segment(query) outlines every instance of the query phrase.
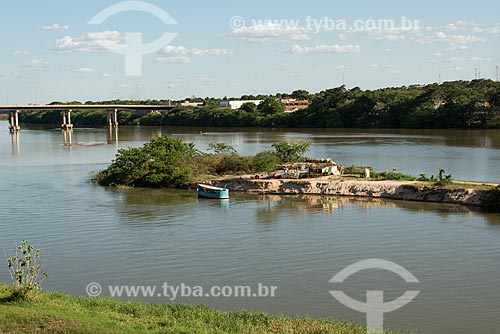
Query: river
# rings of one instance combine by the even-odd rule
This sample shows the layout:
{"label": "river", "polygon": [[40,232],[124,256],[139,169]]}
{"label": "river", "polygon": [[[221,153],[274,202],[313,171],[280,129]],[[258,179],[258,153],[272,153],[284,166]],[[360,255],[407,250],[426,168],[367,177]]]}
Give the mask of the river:
{"label": "river", "polygon": [[[277,286],[276,297],[258,298],[191,297],[172,300],[166,297],[134,298],[149,301],[205,304],[221,309],[249,309],[281,314],[339,318],[365,324],[365,315],[348,308],[334,299],[328,291],[341,290],[356,300],[366,300],[366,290],[383,290],[386,301],[397,298],[408,290],[420,290],[418,297],[398,310],[385,315],[385,326],[397,329],[414,329],[431,334],[499,333],[500,320],[500,215],[482,213],[462,206],[369,199],[299,196],[260,196],[235,193],[225,202],[198,199],[193,191],[152,189],[107,189],[88,183],[90,173],[105,168],[119,148],[142,145],[161,132],[193,142],[202,150],[211,142],[224,142],[233,146],[243,155],[269,149],[272,142],[293,139],[308,139],[314,141],[309,155],[319,158],[328,157],[345,165],[369,165],[380,171],[395,167],[402,173],[436,175],[442,167],[456,179],[496,182],[500,180],[500,131],[409,130],[299,130],[213,129],[124,127],[110,135],[107,129],[75,129],[71,139],[73,146],[66,146],[60,130],[25,126],[18,138],[9,136],[6,122],[0,122],[0,230],[0,281],[9,282],[3,251],[12,252],[19,241],[24,238],[42,249],[44,267],[50,273],[43,289],[64,291],[76,295],[85,295],[87,285],[92,282],[106,285],[182,285],[210,287],[215,286],[258,285]],[[395,262],[410,271],[421,282],[409,284],[393,273],[372,269],[356,273],[340,285],[328,282],[334,275],[350,264],[373,257]]]}

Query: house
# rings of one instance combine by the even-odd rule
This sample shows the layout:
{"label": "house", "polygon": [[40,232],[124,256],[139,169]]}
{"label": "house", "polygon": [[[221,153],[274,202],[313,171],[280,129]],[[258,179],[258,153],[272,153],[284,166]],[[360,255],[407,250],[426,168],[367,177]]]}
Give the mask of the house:
{"label": "house", "polygon": [[279,101],[285,105],[285,112],[290,113],[295,112],[299,110],[307,109],[309,106],[309,101],[307,100],[287,99],[280,99]]}

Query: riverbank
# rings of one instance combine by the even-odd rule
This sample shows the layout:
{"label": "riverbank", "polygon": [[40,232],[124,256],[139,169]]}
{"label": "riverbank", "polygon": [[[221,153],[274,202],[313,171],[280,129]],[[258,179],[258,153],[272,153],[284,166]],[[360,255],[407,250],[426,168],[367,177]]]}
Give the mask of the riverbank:
{"label": "riverbank", "polygon": [[332,334],[337,333],[347,334],[364,333],[365,329],[355,324],[329,319],[295,318],[243,311],[217,311],[204,306],[146,304],[135,302],[128,302],[106,298],[92,298],[74,297],[61,293],[35,292],[33,301],[10,301],[11,288],[0,283],[0,332],[5,334],[46,333],[54,334],[61,333],[93,333],[104,333],[108,334],[119,333],[149,333],[177,334],[181,333],[206,334],[231,333],[235,334],[298,333]]}
{"label": "riverbank", "polygon": [[265,194],[306,194],[363,197],[382,198],[397,200],[443,203],[448,203],[479,207],[483,206],[484,199],[496,185],[492,184],[464,183],[451,183],[445,186],[438,186],[429,182],[409,181],[375,180],[359,179],[339,177],[325,177],[310,179],[252,179],[249,175],[238,178],[231,177],[206,181],[208,184],[221,187],[226,187],[232,191]]}

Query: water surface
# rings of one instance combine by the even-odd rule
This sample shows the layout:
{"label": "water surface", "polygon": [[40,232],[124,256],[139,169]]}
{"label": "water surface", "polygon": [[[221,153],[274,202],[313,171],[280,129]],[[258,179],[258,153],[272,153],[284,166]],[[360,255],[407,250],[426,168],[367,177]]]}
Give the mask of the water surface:
{"label": "water surface", "polygon": [[[473,211],[461,206],[368,199],[304,196],[261,196],[234,194],[225,202],[198,199],[193,191],[150,189],[106,189],[87,183],[89,173],[106,167],[118,148],[141,145],[160,133],[168,133],[194,142],[203,150],[211,142],[225,142],[234,146],[245,155],[268,149],[274,141],[294,139],[312,139],[311,156],[330,157],[347,165],[371,165],[380,171],[396,167],[407,174],[437,173],[437,169],[444,168],[456,178],[492,182],[500,180],[500,131],[420,131],[276,130],[153,128],[120,128],[118,134],[109,134],[107,129],[76,129],[72,137],[73,146],[65,146],[61,130],[26,128],[12,141],[4,122],[0,124],[0,170],[0,249],[10,251],[20,239],[27,239],[43,249],[44,264],[50,276],[44,285],[47,290],[60,290],[83,296],[88,283],[141,285],[182,284],[210,286],[217,285],[277,285],[276,298],[188,298],[175,301],[206,304],[222,309],[254,309],[280,314],[334,317],[364,323],[364,315],[347,308],[330,297],[329,290],[340,289],[355,299],[364,300],[367,290],[384,290],[387,299],[394,299],[415,286],[407,284],[394,274],[373,270],[355,274],[340,286],[328,283],[331,277],[348,265],[369,258],[380,258],[396,262],[410,270],[421,282],[416,286],[421,292],[417,299],[400,310],[386,315],[386,325],[393,328],[417,329],[424,333],[454,334],[477,333],[497,333],[500,323],[500,216]],[[0,280],[7,281],[5,261],[0,261]],[[164,298],[155,298],[159,302],[170,302]]]}

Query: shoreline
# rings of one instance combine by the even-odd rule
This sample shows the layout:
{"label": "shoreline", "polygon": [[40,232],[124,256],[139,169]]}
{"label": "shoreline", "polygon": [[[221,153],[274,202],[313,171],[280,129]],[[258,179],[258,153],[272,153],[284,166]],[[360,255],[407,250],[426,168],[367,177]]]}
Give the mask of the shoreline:
{"label": "shoreline", "polygon": [[399,181],[385,180],[349,179],[338,177],[325,177],[310,179],[252,179],[247,176],[239,178],[231,177],[204,181],[205,184],[227,188],[231,191],[262,194],[289,195],[298,195],[303,194],[323,196],[346,196],[355,197],[378,198],[407,201],[455,204],[476,207],[482,207],[482,198],[489,190],[477,188],[478,184],[494,187],[494,184],[471,182],[469,187],[461,183],[455,188],[448,188],[444,186],[437,186],[431,183],[427,184],[419,181]]}

